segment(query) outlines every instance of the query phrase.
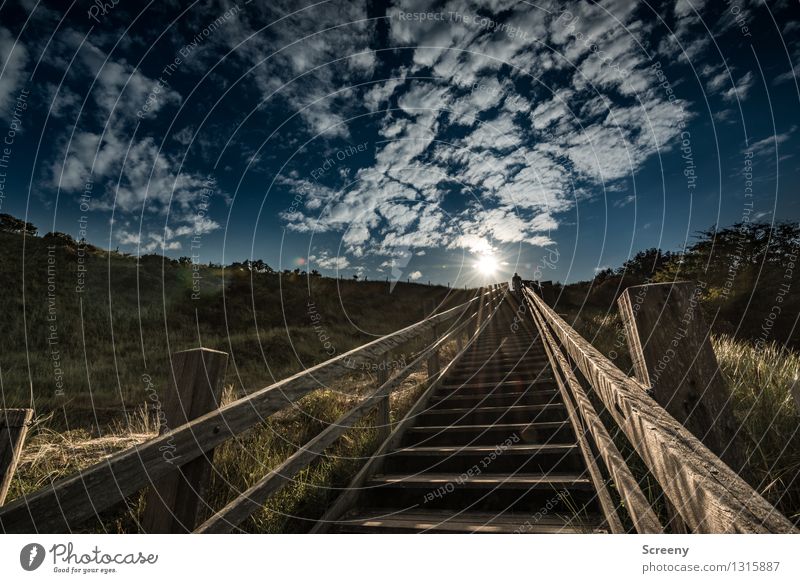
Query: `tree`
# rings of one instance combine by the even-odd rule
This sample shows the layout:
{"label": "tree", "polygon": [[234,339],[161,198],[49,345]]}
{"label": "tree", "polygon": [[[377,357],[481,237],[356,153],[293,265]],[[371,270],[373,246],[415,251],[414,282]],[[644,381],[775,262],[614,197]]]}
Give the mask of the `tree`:
{"label": "tree", "polygon": [[44,237],[45,240],[49,240],[52,242],[56,242],[66,246],[72,247],[76,247],[77,243],[74,238],[70,235],[62,232],[48,232]]}
{"label": "tree", "polygon": [[8,214],[2,213],[0,216],[0,231],[18,234],[24,234],[32,236],[36,236],[38,232],[37,227],[31,223],[19,219]]}
{"label": "tree", "polygon": [[665,252],[657,248],[650,248],[639,252],[633,257],[623,263],[622,267],[617,270],[617,274],[637,279],[643,280],[652,278],[654,274],[661,270],[672,258],[673,254],[668,251]]}

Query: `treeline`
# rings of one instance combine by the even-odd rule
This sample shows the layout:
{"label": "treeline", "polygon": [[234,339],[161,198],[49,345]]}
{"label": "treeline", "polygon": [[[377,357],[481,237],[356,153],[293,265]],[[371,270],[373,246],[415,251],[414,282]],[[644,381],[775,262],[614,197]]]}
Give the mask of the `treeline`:
{"label": "treeline", "polygon": [[721,230],[710,229],[698,232],[693,243],[683,252],[664,251],[654,248],[641,251],[618,268],[602,270],[590,281],[568,285],[561,290],[560,301],[573,306],[583,305],[616,311],[615,302],[625,288],[650,282],[695,281],[703,284],[702,305],[716,332],[723,332],[737,337],[750,339],[759,344],[774,341],[796,347],[800,344],[800,335],[797,330],[797,320],[800,313],[800,297],[798,293],[798,255],[800,251],[800,224],[785,222],[773,224],[760,222],[736,223]]}

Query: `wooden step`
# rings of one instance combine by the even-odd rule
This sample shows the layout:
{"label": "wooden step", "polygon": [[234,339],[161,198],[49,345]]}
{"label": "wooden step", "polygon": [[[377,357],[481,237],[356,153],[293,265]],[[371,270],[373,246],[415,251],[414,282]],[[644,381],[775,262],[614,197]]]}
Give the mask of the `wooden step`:
{"label": "wooden step", "polygon": [[469,511],[455,513],[448,510],[422,509],[388,509],[376,508],[359,510],[350,514],[337,523],[340,532],[409,533],[455,533],[512,534],[575,534],[607,532],[602,526],[603,521],[601,516],[574,517],[567,511],[562,511],[563,516],[553,512],[535,519],[535,514],[523,513],[504,513],[500,514]]}
{"label": "wooden step", "polygon": [[[456,408],[430,408],[418,415],[418,423],[422,425],[429,424],[450,424],[454,423],[467,424],[484,424],[500,422],[507,423],[526,423],[536,421],[556,421],[565,419],[566,412],[562,402],[535,405],[522,405],[493,407],[487,406]],[[444,423],[437,422],[438,419]]]}
{"label": "wooden step", "polygon": [[409,475],[393,474],[375,475],[368,483],[372,486],[378,486],[387,485],[408,488],[435,488],[440,485],[455,484],[460,488],[494,489],[500,487],[504,489],[547,489],[592,490],[592,484],[590,478],[575,474],[558,474],[554,473],[544,474],[484,474],[471,476],[454,473],[422,473]]}
{"label": "wooden step", "polygon": [[555,389],[545,389],[541,390],[519,391],[495,391],[484,393],[463,393],[456,391],[441,391],[432,397],[432,407],[439,408],[450,406],[454,407],[475,406],[483,405],[494,406],[528,405],[549,403],[560,399],[560,393]]}
{"label": "wooden step", "polygon": [[[481,445],[479,446],[412,446],[395,450],[392,454],[427,456],[474,455],[486,455],[496,451],[498,446]],[[534,455],[540,453],[568,453],[577,451],[577,444],[544,444],[538,445],[525,444],[521,445],[510,445],[503,450],[502,455]]]}
{"label": "wooden step", "polygon": [[433,424],[426,426],[418,426],[410,428],[403,437],[403,446],[420,445],[430,446],[441,445],[495,445],[515,435],[520,437],[523,443],[545,443],[568,442],[574,441],[575,437],[570,423],[566,421],[543,422],[515,424],[511,423],[477,424]]}

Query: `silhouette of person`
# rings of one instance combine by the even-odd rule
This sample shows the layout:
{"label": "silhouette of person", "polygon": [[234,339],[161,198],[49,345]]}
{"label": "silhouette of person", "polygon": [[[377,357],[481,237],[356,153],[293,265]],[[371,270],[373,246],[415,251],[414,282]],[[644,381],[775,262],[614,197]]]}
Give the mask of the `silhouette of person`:
{"label": "silhouette of person", "polygon": [[521,298],[522,293],[522,279],[519,274],[515,272],[512,278],[512,285],[514,293],[518,299]]}

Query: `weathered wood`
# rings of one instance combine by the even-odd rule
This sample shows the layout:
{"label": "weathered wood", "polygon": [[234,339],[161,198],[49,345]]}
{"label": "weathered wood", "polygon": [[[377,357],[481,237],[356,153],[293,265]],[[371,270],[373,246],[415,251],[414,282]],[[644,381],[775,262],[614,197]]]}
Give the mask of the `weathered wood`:
{"label": "weathered wood", "polygon": [[[378,406],[376,409],[376,426],[378,434],[378,440],[383,441],[391,432],[391,406],[390,402],[391,396],[388,394],[379,400]],[[389,377],[388,363],[388,359],[385,359],[383,368],[379,365],[377,373],[377,386],[380,387],[386,383]]]}
{"label": "weathered wood", "polygon": [[[356,505],[361,495],[362,489],[371,476],[381,471],[387,454],[399,445],[406,431],[416,422],[418,415],[427,409],[429,400],[438,388],[441,381],[459,362],[480,334],[486,327],[499,307],[499,302],[489,315],[484,313],[482,304],[480,311],[467,321],[466,329],[471,331],[465,345],[441,371],[437,380],[429,385],[421,396],[412,406],[401,421],[397,423],[389,437],[383,442],[324,514],[311,529],[310,533],[325,533],[329,531],[333,523],[343,516],[346,511]],[[491,295],[488,304],[492,304],[496,301]]]}
{"label": "weathered wood", "polygon": [[[481,295],[465,303],[378,339],[273,384],[145,443],[120,452],[78,474],[69,476],[26,497],[0,508],[0,528],[5,532],[58,532],[70,530],[70,526],[92,517],[173,471],[176,465],[181,466],[211,450],[231,437],[247,431],[267,417],[351,370],[353,363],[374,361],[378,356],[430,330],[434,324],[447,321],[478,305]],[[166,459],[162,453],[168,450],[174,453],[174,459]]]}
{"label": "weathered wood", "polygon": [[311,463],[380,401],[386,398],[417,368],[451,336],[449,334],[439,339],[420,353],[414,360],[377,388],[354,407],[294,453],[284,462],[232,501],[197,528],[197,533],[229,533],[243,522],[254,512],[261,508],[269,496],[289,482],[298,473]]}
{"label": "weathered wood", "polygon": [[0,506],[4,503],[20,458],[30,423],[33,416],[33,409],[25,408],[18,409],[0,409]]}
{"label": "weathered wood", "polygon": [[[437,376],[440,370],[439,351],[434,351],[428,359],[427,364],[427,374],[430,379]],[[439,336],[438,331],[435,325],[432,330],[432,342],[436,342]]]}
{"label": "weathered wood", "polygon": [[526,289],[526,296],[530,298],[569,355],[590,383],[616,422],[693,532],[717,533],[730,532],[754,533],[763,532],[782,533],[797,532],[793,525],[649,396],[642,384],[626,375],[576,332],[535,294]]}
{"label": "weathered wood", "polygon": [[[581,423],[592,437],[602,460],[608,470],[638,533],[663,533],[663,528],[636,480],[603,423],[580,382],[575,375],[568,361],[553,338],[539,311],[530,309],[547,351],[563,399],[569,410],[571,418],[575,416],[572,403],[574,399]],[[587,448],[582,432],[576,427],[576,433],[586,462],[595,483],[599,482],[594,473],[594,456]],[[610,531],[615,532],[619,520],[614,510],[609,521]],[[609,514],[607,509],[608,503],[601,497],[600,501],[607,518]],[[601,483],[598,492],[605,491],[605,486]],[[563,374],[563,380],[557,373]]]}
{"label": "weathered wood", "polygon": [[651,396],[677,420],[734,470],[740,472],[744,462],[743,447],[738,436],[739,429],[733,414],[730,392],[722,376],[710,339],[710,328],[706,325],[699,303],[702,287],[689,282],[637,285],[626,289],[618,300],[619,311],[625,326],[636,379],[651,390]]}
{"label": "weathered wood", "polygon": [[[228,357],[227,353],[205,348],[200,348],[174,353],[172,360],[172,371],[173,379],[163,397],[161,434],[167,433],[171,428],[181,426],[219,408],[223,389],[223,383]],[[210,450],[203,455],[189,462],[153,484],[148,493],[141,528],[146,533],[175,533],[190,532],[196,527],[202,511],[207,505],[205,500],[210,483],[214,450]]]}

